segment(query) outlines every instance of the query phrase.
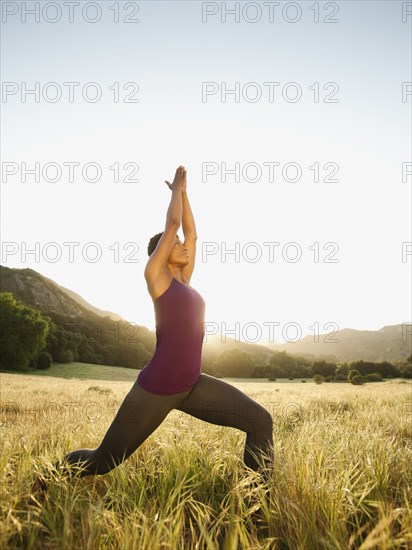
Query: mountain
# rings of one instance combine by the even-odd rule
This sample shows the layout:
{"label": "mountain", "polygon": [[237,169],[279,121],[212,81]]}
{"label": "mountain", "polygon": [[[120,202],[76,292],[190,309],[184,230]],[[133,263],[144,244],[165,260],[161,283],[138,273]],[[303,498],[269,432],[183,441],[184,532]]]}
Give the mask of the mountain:
{"label": "mountain", "polygon": [[51,283],[55,285],[62,291],[79,304],[89,311],[90,311],[101,317],[108,317],[115,321],[119,321],[124,320],[119,314],[105,310],[102,310],[92,305],[85,300],[78,294],[71,290],[61,286],[56,283],[50,279],[43,277]]}
{"label": "mountain", "polygon": [[[314,337],[309,335],[296,342],[289,342],[271,347],[277,351],[285,351],[290,355],[296,354],[316,357],[323,356],[328,360],[346,361],[359,360],[378,362],[404,359],[412,353],[412,323],[404,323],[390,326],[385,326],[376,331],[345,328],[334,333],[320,334],[317,342],[314,341]],[[327,341],[329,340],[336,340],[339,342]]]}
{"label": "mountain", "polygon": [[22,269],[0,266],[0,291],[12,293],[17,300],[51,318],[56,327],[48,334],[46,348],[55,362],[68,363],[73,361],[141,369],[148,362],[154,351],[156,344],[156,335],[146,327],[130,323],[117,314],[107,311],[103,311],[91,305],[76,293],[57,284],[52,280],[29,268]]}
{"label": "mountain", "polygon": [[12,292],[14,296],[23,302],[27,305],[40,309],[43,313],[52,313],[63,314],[70,318],[83,318],[88,317],[90,312],[100,317],[108,317],[115,321],[119,321],[123,320],[121,316],[115,313],[108,311],[104,311],[90,304],[76,293],[59,285],[52,280],[29,268],[20,269],[14,268],[9,268],[0,265],[0,290],[3,292]]}
{"label": "mountain", "polygon": [[[79,360],[94,362],[97,356],[104,364],[140,367],[146,363],[155,349],[156,341],[155,332],[139,325],[133,327],[117,313],[101,310],[90,304],[72,290],[62,287],[52,280],[29,268],[22,269],[0,266],[0,292],[11,291],[17,299],[51,317],[62,329],[67,330],[66,324],[79,321],[74,329],[79,333],[77,345],[72,345],[75,356],[79,352]],[[320,334],[316,343],[312,336],[306,336],[297,342],[281,344],[237,342],[219,334],[209,335],[204,343],[204,359],[209,363],[227,349],[233,348],[250,353],[257,365],[265,365],[274,351],[285,351],[289,354],[301,356],[309,360],[324,359],[328,361],[344,361],[357,360],[381,362],[404,359],[412,353],[412,323],[404,323],[396,325],[383,327],[377,331],[361,330],[346,328],[330,335],[329,340],[336,339],[337,343],[328,341],[327,334]],[[84,328],[88,322],[92,326],[99,324],[100,333],[97,339]],[[62,342],[69,337],[65,332]]]}

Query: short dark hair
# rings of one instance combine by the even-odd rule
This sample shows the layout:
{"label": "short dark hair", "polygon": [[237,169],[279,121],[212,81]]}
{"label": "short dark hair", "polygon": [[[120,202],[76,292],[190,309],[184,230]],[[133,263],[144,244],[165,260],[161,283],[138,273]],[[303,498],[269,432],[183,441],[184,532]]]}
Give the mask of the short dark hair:
{"label": "short dark hair", "polygon": [[147,249],[149,258],[155,249],[160,239],[164,232],[165,231],[163,231],[151,237]]}

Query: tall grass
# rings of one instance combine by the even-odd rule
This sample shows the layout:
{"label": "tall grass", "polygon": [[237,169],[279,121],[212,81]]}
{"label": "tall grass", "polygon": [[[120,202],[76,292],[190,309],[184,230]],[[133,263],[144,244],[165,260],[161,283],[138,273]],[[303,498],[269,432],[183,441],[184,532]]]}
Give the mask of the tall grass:
{"label": "tall grass", "polygon": [[394,380],[357,386],[330,383],[323,384],[231,382],[267,408],[274,418],[275,460],[268,485],[242,464],[245,433],[230,428],[208,424],[176,410],[172,411],[160,427],[121,465],[105,475],[70,479],[56,475],[44,502],[28,499],[35,475],[71,450],[98,446],[130,386],[130,382],[105,380],[103,375],[89,381],[30,375],[1,374],[1,548],[154,549],[345,549],[375,549],[412,548],[412,385]]}

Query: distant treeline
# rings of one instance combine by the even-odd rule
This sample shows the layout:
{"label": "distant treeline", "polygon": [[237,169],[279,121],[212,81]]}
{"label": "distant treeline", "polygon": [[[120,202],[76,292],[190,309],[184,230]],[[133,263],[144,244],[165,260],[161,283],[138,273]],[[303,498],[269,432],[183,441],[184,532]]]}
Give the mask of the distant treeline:
{"label": "distant treeline", "polygon": [[348,381],[353,376],[358,374],[366,379],[378,381],[383,378],[394,378],[399,377],[412,378],[412,355],[405,359],[392,363],[386,361],[380,362],[366,362],[362,360],[345,362],[328,362],[324,360],[312,360],[299,356],[288,355],[285,351],[273,352],[266,365],[257,365],[250,354],[236,349],[229,349],[222,353],[212,362],[205,365],[203,370],[212,375],[220,377],[245,377],[266,378],[274,380],[279,379],[300,379],[316,377],[317,380],[328,382],[333,381]]}
{"label": "distant treeline", "polygon": [[[154,354],[155,342],[152,333],[143,327],[139,327],[127,322],[116,322],[108,317],[100,318],[96,321],[80,322],[76,319],[70,320],[65,316],[56,314],[45,315],[39,310],[29,307],[17,300],[11,292],[0,292],[0,325],[2,340],[0,351],[0,370],[25,371],[33,369],[48,369],[52,363],[69,363],[73,361],[138,369],[142,369]],[[260,362],[249,353],[232,347],[216,356],[203,352],[202,371],[218,377],[268,378],[273,380],[278,378],[295,379],[316,377],[316,381],[346,381],[355,375],[371,380],[393,377],[412,378],[412,355],[405,359],[392,363],[385,361],[380,363],[359,361],[343,362],[333,362],[289,355],[285,352],[273,352]]]}
{"label": "distant treeline", "polygon": [[412,378],[412,373],[411,356],[402,361],[398,361],[394,364],[387,361],[379,362],[366,362],[362,360],[343,362],[328,362],[325,360],[317,360],[313,361],[309,364],[302,364],[304,360],[296,361],[296,358],[287,355],[286,352],[274,353],[268,366],[257,369],[257,374],[267,377],[278,378],[300,378],[311,377],[317,374],[323,376],[325,380],[333,379],[336,380],[346,380],[350,370],[355,369],[363,376],[374,373],[378,373],[383,377],[399,377]]}

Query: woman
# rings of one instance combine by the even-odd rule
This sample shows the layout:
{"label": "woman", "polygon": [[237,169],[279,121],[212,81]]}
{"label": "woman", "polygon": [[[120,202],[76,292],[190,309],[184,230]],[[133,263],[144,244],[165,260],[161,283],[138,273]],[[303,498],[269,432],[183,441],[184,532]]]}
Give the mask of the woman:
{"label": "woman", "polygon": [[[273,445],[273,427],[271,414],[258,403],[230,384],[201,372],[201,358],[204,333],[204,320],[205,302],[199,293],[189,285],[194,268],[197,234],[186,190],[186,169],[179,165],[172,184],[166,182],[172,192],[164,231],[151,238],[148,248],[149,257],[144,273],[149,293],[154,303],[156,322],[156,349],[154,355],[138,376],[99,446],[95,449],[81,449],[70,452],[63,459],[71,471],[76,471],[81,476],[107,473],[128,458],[159,426],[172,409],[177,409],[209,423],[236,428],[247,433],[243,461],[248,468],[264,473],[264,466],[272,459]],[[33,488],[35,492],[46,487],[45,481],[38,477]],[[185,239],[184,243],[180,242],[177,232],[182,223]]]}

